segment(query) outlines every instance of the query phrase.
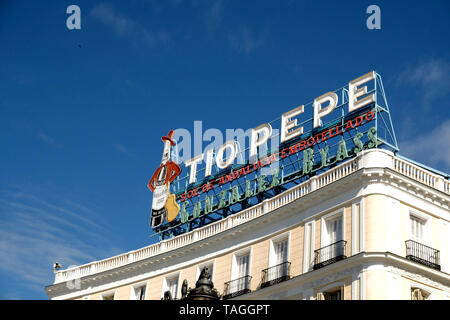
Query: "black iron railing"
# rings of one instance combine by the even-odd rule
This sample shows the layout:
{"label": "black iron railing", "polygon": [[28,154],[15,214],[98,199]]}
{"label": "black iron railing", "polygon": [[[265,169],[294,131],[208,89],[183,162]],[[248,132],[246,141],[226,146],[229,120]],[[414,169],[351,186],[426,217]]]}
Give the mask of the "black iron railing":
{"label": "black iron railing", "polygon": [[226,299],[232,298],[241,295],[245,294],[250,292],[250,284],[252,277],[250,276],[245,276],[225,283],[224,286],[224,294],[223,298]]}
{"label": "black iron railing", "polygon": [[290,277],[290,267],[291,263],[289,262],[285,262],[275,266],[262,270],[262,279],[261,288],[267,287],[275,284],[289,279]]}
{"label": "black iron railing", "polygon": [[441,270],[440,261],[440,251],[417,242],[412,240],[408,240],[404,243],[406,243],[406,258],[421,264],[425,265],[434,269]]}
{"label": "black iron railing", "polygon": [[313,269],[315,270],[323,267],[330,264],[346,258],[346,241],[342,240],[339,241],[325,247],[315,250],[314,264]]}

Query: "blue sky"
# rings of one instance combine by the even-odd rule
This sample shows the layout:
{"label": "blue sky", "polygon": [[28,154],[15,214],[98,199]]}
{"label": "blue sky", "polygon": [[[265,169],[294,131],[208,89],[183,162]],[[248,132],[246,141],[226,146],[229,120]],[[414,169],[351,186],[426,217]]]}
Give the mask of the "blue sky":
{"label": "blue sky", "polygon": [[[53,282],[52,264],[58,260],[64,268],[101,259],[150,244],[149,215],[152,195],[145,185],[160,162],[162,147],[160,137],[171,129],[184,128],[192,131],[194,120],[203,120],[203,129],[251,128],[273,119],[287,111],[372,70],[382,75],[401,154],[445,172],[450,172],[450,115],[448,102],[450,97],[450,5],[448,1],[258,1],[195,0],[65,1],[4,1],[0,3],[0,142],[1,146],[0,193],[0,299],[47,299],[43,287]],[[68,30],[66,9],[71,3],[81,7],[81,30]],[[381,8],[381,30],[368,30],[366,8],[373,3]]]}

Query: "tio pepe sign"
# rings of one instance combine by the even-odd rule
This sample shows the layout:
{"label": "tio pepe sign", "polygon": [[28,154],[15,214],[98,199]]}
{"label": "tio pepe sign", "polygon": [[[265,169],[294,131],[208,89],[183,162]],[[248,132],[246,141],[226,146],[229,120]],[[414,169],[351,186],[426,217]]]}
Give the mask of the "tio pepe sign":
{"label": "tio pepe sign", "polygon": [[[241,179],[252,173],[257,174],[258,170],[298,153],[303,152],[302,169],[302,175],[308,174],[313,170],[314,162],[314,146],[371,122],[375,117],[375,113],[370,110],[351,119],[347,120],[345,124],[336,125],[322,129],[323,123],[322,119],[333,112],[338,105],[339,98],[335,92],[328,92],[316,98],[313,102],[312,130],[315,134],[304,140],[298,142],[294,139],[304,134],[304,127],[298,122],[305,110],[304,104],[281,114],[280,143],[287,147],[258,160],[258,149],[270,140],[272,133],[272,126],[266,122],[251,130],[249,154],[247,163],[239,169],[217,178],[211,178],[213,163],[220,169],[227,169],[235,162],[238,152],[238,144],[235,140],[226,141],[214,154],[212,148],[205,153],[199,154],[185,162],[185,166],[189,171],[189,184],[193,185],[197,181],[203,181],[200,185],[180,194],[177,202],[174,194],[170,194],[170,184],[181,172],[181,167],[170,159],[171,148],[175,145],[172,130],[167,136],[163,137],[164,147],[163,157],[160,165],[151,178],[148,187],[153,193],[151,224],[153,228],[160,226],[164,221],[171,222],[179,215],[182,224],[201,215],[205,215],[247,199],[280,185],[280,169],[273,170],[271,182],[267,180],[267,176],[263,174],[258,174],[256,179],[245,181],[245,191],[241,192],[237,186],[227,189],[222,187],[237,179]],[[365,107],[375,102],[375,92],[368,94],[367,84],[375,79],[376,73],[372,71],[348,83],[348,102],[347,114]],[[340,141],[333,156],[335,163],[350,157],[349,153],[357,154],[365,148],[372,148],[377,146],[377,137],[376,126],[367,130],[364,144],[362,139],[364,134],[360,132],[356,133],[352,140],[354,146],[350,153],[344,138]],[[205,194],[216,188],[219,190],[218,203],[214,203],[214,197],[205,195],[203,201],[198,200],[193,206],[191,216],[186,210],[187,203],[202,194]],[[319,149],[320,157],[320,169],[329,166],[329,146]],[[197,169],[199,164],[204,161],[205,168],[203,177],[199,177]],[[290,141],[295,141],[289,146]]]}

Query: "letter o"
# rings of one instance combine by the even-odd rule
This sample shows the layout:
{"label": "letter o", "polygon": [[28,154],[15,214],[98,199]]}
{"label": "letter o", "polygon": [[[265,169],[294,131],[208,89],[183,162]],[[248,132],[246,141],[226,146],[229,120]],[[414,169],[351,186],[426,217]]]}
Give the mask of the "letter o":
{"label": "letter o", "polygon": [[[366,115],[365,117],[367,121],[371,121],[373,119],[375,114],[371,111],[369,111]],[[369,118],[368,115],[369,117],[369,113],[371,117],[370,116],[370,120]]]}
{"label": "letter o", "polygon": [[[237,155],[237,145],[236,141],[231,140],[226,142],[218,149],[216,157],[216,164],[218,168],[223,169],[227,168],[229,165],[233,163]],[[225,161],[223,160],[223,156],[227,148],[230,149],[231,153],[230,157]]]}

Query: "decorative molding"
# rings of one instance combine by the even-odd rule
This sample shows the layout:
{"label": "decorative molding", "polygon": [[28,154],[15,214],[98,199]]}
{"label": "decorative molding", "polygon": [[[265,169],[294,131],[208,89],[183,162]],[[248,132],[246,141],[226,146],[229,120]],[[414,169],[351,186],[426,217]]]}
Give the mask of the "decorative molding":
{"label": "decorative molding", "polygon": [[351,268],[338,271],[328,274],[325,276],[313,281],[307,283],[303,288],[305,290],[310,289],[314,290],[316,288],[322,287],[322,286],[330,284],[331,285],[337,282],[342,281],[342,279],[350,277],[355,274],[358,274],[361,270],[361,266],[356,266]]}
{"label": "decorative molding", "polygon": [[445,291],[446,293],[450,293],[450,286],[446,286],[443,284],[433,280],[428,277],[422,275],[417,273],[413,273],[403,269],[397,267],[391,266],[387,267],[386,266],[386,271],[399,276],[412,280],[419,283],[422,283],[431,287],[434,287],[441,290]]}

